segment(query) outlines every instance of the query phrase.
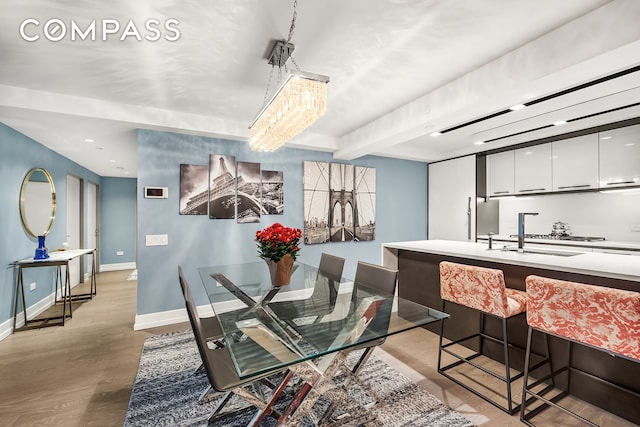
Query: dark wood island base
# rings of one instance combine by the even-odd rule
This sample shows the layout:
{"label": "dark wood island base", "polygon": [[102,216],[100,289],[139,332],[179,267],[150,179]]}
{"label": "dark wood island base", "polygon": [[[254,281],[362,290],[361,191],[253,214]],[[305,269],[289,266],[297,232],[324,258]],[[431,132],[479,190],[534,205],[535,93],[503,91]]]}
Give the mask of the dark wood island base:
{"label": "dark wood island base", "polygon": [[[640,291],[640,283],[636,281],[556,270],[555,268],[542,268],[466,257],[384,247],[383,252],[383,265],[399,268],[398,293],[402,297],[438,309],[442,307],[439,288],[439,262],[444,261],[501,269],[504,273],[506,286],[525,291],[525,278],[529,275],[534,275],[628,290]],[[573,365],[595,376],[640,393],[640,364],[574,343],[569,353],[569,341],[550,336],[549,341],[551,357],[555,367],[566,365],[567,358],[571,355]],[[636,397],[587,376],[575,374],[570,377],[570,394],[640,425],[640,402]],[[476,332],[478,327],[478,312],[460,306],[448,305],[447,310],[451,317],[446,329],[447,339],[458,339]],[[526,316],[517,316],[509,321],[509,340],[518,346],[525,347],[527,334]],[[501,346],[486,342],[483,352],[492,359],[503,361]],[[486,331],[497,338],[501,335],[501,325],[497,319],[487,318]],[[545,353],[543,336],[534,332],[533,350],[539,354]],[[523,369],[524,356],[515,352],[512,358],[513,368]],[[567,390],[567,375],[563,374],[556,387]],[[428,325],[426,329],[439,334],[439,325]]]}

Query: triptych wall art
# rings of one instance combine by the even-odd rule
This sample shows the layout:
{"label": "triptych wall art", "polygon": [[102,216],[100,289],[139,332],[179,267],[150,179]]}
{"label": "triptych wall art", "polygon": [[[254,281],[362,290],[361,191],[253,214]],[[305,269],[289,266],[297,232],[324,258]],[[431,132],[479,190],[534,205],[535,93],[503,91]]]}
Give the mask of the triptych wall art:
{"label": "triptych wall art", "polygon": [[284,213],[283,178],[283,171],[261,170],[260,163],[244,162],[237,162],[234,156],[211,154],[209,158],[209,165],[180,164],[180,201],[179,214],[184,215],[208,215],[210,219],[237,219],[237,223],[250,223],[259,222],[261,215],[276,215]]}
{"label": "triptych wall art", "polygon": [[331,242],[358,241],[370,241],[375,239],[376,205],[376,172],[374,168],[355,166],[349,164],[318,162],[304,162],[304,243],[309,244],[315,244]]}
{"label": "triptych wall art", "polygon": [[[237,161],[234,156],[210,154],[209,165],[180,164],[180,215],[207,215],[211,219],[234,219],[239,223],[259,223],[262,215],[282,215],[284,211],[283,171],[262,170],[259,163]],[[370,241],[375,239],[376,209],[376,168],[356,166],[350,164],[306,161],[304,165],[303,177],[304,207],[304,244],[355,241]]]}

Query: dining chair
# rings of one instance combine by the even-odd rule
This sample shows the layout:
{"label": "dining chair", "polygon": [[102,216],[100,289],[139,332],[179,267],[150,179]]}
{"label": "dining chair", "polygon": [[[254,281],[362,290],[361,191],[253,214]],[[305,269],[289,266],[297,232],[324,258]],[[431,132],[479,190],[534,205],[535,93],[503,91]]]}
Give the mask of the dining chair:
{"label": "dining chair", "polygon": [[299,300],[269,302],[269,308],[274,311],[277,315],[283,319],[288,319],[295,317],[295,313],[303,313],[307,316],[316,315],[316,323],[321,320],[323,315],[330,314],[335,305],[338,293],[338,289],[342,276],[345,260],[344,258],[332,255],[326,253],[322,253],[319,265],[313,292],[309,299]]}
{"label": "dining chair", "polygon": [[[218,347],[224,347],[224,335],[218,319],[216,316],[206,317],[199,317],[200,320],[203,334],[207,340],[213,343]],[[185,300],[188,298],[193,300],[190,293],[190,289],[186,281],[180,280],[181,289]],[[181,267],[179,267],[179,276],[184,278]]]}
{"label": "dining chair", "polygon": [[[377,330],[382,329],[388,330],[392,307],[392,300],[396,290],[398,275],[398,270],[390,269],[377,265],[359,261],[357,265],[354,283],[354,293],[364,290],[368,288],[379,294],[389,298],[379,310],[388,311],[382,316],[377,316],[372,322],[370,328]],[[364,349],[364,351],[352,369],[352,374],[357,375],[366,363],[376,347],[382,345],[385,341],[386,337],[359,345],[353,348],[352,351]],[[367,331],[364,331],[363,337],[367,337]]]}
{"label": "dining chair", "polygon": [[[387,297],[378,308],[380,314],[376,316],[362,334],[360,339],[365,339],[369,332],[369,328],[375,331],[384,330],[388,330],[396,287],[397,286],[398,270],[394,270],[361,261],[358,261],[352,294],[352,302],[356,302],[359,297],[370,292]],[[364,350],[353,367],[350,370],[350,374],[345,381],[343,386],[348,386],[352,379],[357,381],[356,377],[368,361],[375,348],[385,343],[386,337],[360,344],[349,349],[349,353],[358,350]],[[331,402],[322,415],[320,425],[330,420],[338,405],[338,402]]]}
{"label": "dining chair", "polygon": [[[210,423],[221,415],[221,411],[234,394],[240,396],[249,403],[261,410],[271,406],[286,384],[292,377],[286,375],[281,384],[276,387],[267,378],[280,372],[271,372],[247,379],[240,379],[228,349],[224,347],[213,349],[209,347],[210,340],[206,336],[201,319],[198,314],[188,283],[184,277],[181,266],[178,270],[180,284],[185,296],[185,304],[198,350],[208,379],[212,389],[225,394],[218,401],[207,421]],[[262,391],[261,385],[263,384],[276,389],[272,392],[269,402]],[[248,347],[246,351],[252,351],[249,347],[258,345],[248,340],[240,344]],[[281,415],[274,409],[270,409],[269,415],[277,418]],[[253,386],[254,392],[249,391],[245,386]],[[259,410],[255,415],[262,414]]]}
{"label": "dining chair", "polygon": [[[203,334],[211,346],[212,344],[214,348],[219,348],[224,346],[224,338],[222,328],[217,317],[214,316],[210,317],[200,317]],[[186,301],[188,292],[191,299],[190,290],[188,286],[187,287],[183,286],[183,282],[180,280],[181,290]],[[202,403],[211,390],[209,386],[207,389],[203,391],[198,400]],[[204,366],[202,363],[195,369],[194,374],[199,374],[204,370]],[[179,274],[183,274],[181,269],[179,266]]]}

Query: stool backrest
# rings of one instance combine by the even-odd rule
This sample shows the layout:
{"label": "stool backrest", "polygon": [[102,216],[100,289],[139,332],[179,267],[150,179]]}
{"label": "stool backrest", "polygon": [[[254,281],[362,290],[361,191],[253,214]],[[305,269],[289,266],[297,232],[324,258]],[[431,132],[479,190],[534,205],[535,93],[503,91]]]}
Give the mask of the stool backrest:
{"label": "stool backrest", "polygon": [[583,343],[640,361],[640,293],[636,292],[560,280],[531,275],[526,278],[526,288],[528,297],[527,312],[527,321],[530,326],[541,331],[567,338],[577,342]]}
{"label": "stool backrest", "polygon": [[500,270],[443,261],[440,265],[440,293],[442,299],[472,308],[501,317],[508,317],[508,303],[503,272]]}

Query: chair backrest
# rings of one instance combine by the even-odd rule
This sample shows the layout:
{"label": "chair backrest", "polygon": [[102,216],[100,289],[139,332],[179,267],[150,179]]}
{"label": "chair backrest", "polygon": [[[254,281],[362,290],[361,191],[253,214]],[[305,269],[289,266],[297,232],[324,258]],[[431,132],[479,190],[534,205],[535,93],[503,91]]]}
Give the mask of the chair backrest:
{"label": "chair backrest", "polygon": [[539,330],[592,346],[640,361],[640,293],[636,292],[541,277],[530,274],[525,280],[528,298],[527,311],[527,321],[530,326]]}
{"label": "chair backrest", "polygon": [[357,267],[354,282],[374,289],[383,295],[388,296],[393,296],[395,293],[398,275],[398,271],[390,269],[377,265],[359,261]]}
{"label": "chair backrest", "polygon": [[508,317],[509,311],[506,289],[502,270],[480,267],[444,261],[440,263],[440,294],[442,299],[472,308],[501,317]]}
{"label": "chair backrest", "polygon": [[[362,299],[363,290],[369,288],[381,295],[388,298],[378,305],[377,314],[367,328],[373,330],[388,330],[393,306],[393,297],[395,293],[399,271],[386,268],[381,266],[359,261],[357,265],[354,283],[354,287],[353,296],[352,303],[358,304],[356,300]],[[372,346],[379,345],[384,342],[384,338],[376,342],[371,343]]]}
{"label": "chair backrest", "polygon": [[207,354],[206,340],[202,332],[200,318],[198,314],[196,306],[192,296],[190,288],[188,283],[184,277],[181,266],[178,266],[179,281],[184,297],[187,312],[194,336],[202,361],[204,367],[211,384],[215,384],[214,378],[212,376],[212,371]]}
{"label": "chair backrest", "polygon": [[328,277],[334,280],[340,280],[342,276],[344,267],[345,259],[341,257],[339,257],[325,253],[322,253],[319,265],[319,270]]}

